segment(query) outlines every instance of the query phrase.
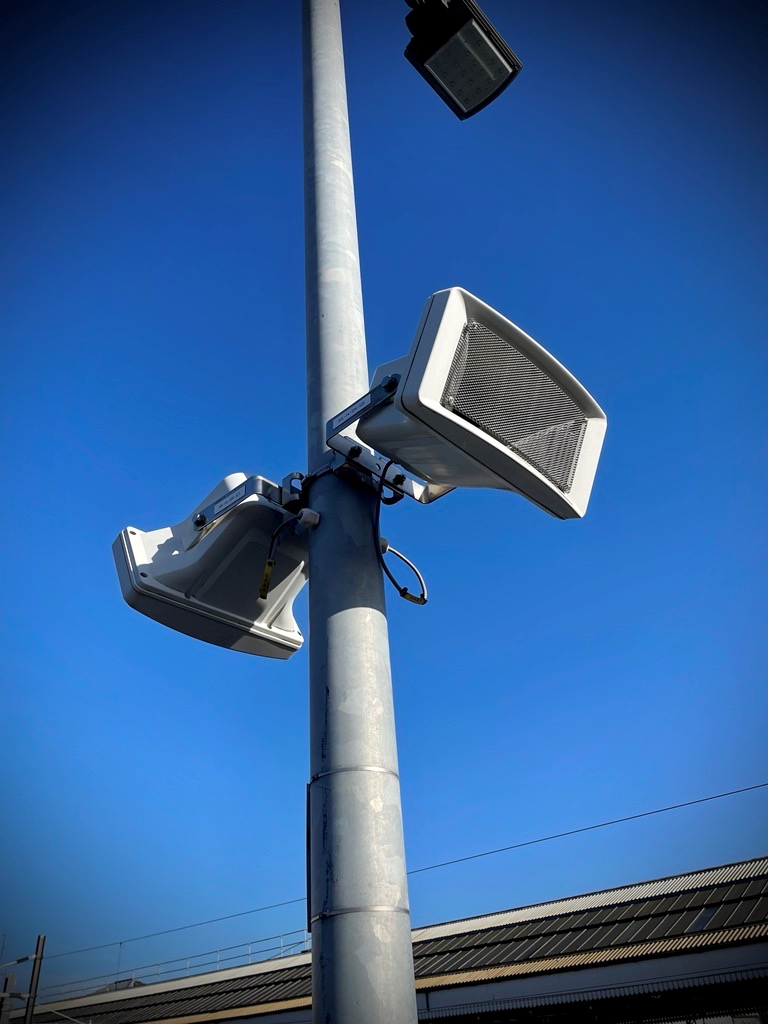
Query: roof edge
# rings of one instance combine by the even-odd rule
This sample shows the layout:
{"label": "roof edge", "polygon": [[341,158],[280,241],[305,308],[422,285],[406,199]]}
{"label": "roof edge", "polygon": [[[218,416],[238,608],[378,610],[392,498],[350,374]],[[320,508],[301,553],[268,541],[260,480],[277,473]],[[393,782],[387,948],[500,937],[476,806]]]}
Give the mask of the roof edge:
{"label": "roof edge", "polygon": [[[554,914],[576,912],[585,909],[584,901],[589,901],[589,906],[607,906],[630,902],[653,895],[670,895],[710,885],[714,886],[729,881],[743,881],[768,875],[768,854],[754,858],[612,887],[606,889],[567,896],[519,907],[456,919],[450,922],[421,925],[411,931],[415,941],[447,934],[458,934],[506,924],[513,914],[515,920],[535,920],[539,917],[548,917]],[[712,878],[711,882],[702,880],[711,875],[726,875],[738,873],[738,877]],[[655,893],[647,891],[654,888],[659,890]],[[425,934],[434,930],[434,936]],[[756,869],[752,872],[748,871],[751,866]],[[610,901],[609,896],[619,897]],[[673,886],[665,883],[678,883]],[[568,910],[568,904],[574,905]]]}

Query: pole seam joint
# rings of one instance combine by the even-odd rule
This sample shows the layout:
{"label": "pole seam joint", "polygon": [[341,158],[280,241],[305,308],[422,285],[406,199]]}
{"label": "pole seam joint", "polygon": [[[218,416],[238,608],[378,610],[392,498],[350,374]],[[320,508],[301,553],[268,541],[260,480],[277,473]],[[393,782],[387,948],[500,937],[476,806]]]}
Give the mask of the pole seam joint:
{"label": "pole seam joint", "polygon": [[362,765],[358,766],[344,766],[316,773],[311,776],[309,784],[310,786],[315,782],[322,778],[336,774],[350,772],[371,772],[387,774],[392,776],[399,781],[399,774],[394,770],[378,766],[373,766]]}
{"label": "pole seam joint", "polygon": [[311,921],[311,925],[321,920],[336,916],[354,913],[380,913],[382,912],[410,914],[410,909],[406,906],[370,905],[366,906],[343,908],[328,910],[312,916]]}

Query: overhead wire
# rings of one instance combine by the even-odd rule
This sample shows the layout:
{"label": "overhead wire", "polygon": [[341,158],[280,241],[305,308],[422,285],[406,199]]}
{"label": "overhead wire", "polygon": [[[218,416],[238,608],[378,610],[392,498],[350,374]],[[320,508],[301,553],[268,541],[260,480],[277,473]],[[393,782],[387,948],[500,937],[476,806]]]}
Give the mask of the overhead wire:
{"label": "overhead wire", "polygon": [[[414,875],[531,846],[665,813],[763,789],[768,788],[768,781],[761,783],[678,803],[601,822],[457,858],[409,870],[407,875]],[[129,938],[54,954],[46,954],[46,960],[84,953],[174,933],[287,906],[306,902],[306,896],[293,899],[219,917]]]}
{"label": "overhead wire", "polygon": [[[130,971],[132,979],[138,979],[178,973],[180,968],[171,965],[186,963],[188,968],[192,960],[198,961],[203,957],[216,955],[217,958],[191,965],[195,971],[207,966],[223,964],[242,959],[245,955],[262,957],[266,954],[279,950],[292,949],[305,940],[294,939],[286,944],[283,940],[295,936],[306,936],[306,932],[303,928],[246,942],[163,961],[139,965],[122,971],[118,970],[95,976],[77,979],[76,981],[48,987],[45,991],[81,985],[91,982],[101,982]],[[238,953],[225,958],[220,954],[242,949],[244,946],[251,947],[249,953]],[[262,944],[281,939],[280,944],[266,947]],[[262,948],[252,949],[253,945]],[[163,971],[158,968],[169,968]]]}
{"label": "overhead wire", "polygon": [[494,849],[453,859],[408,871],[409,875],[421,873],[518,849],[607,827],[672,811],[767,787],[768,782],[706,797],[696,799],[648,811],[638,813],[530,840],[525,841]]}
{"label": "overhead wire", "polygon": [[134,942],[157,937],[181,931],[229,920],[291,905],[305,902],[306,897],[301,897],[255,908],[250,910],[235,913],[182,926],[179,926],[134,937],[82,948],[66,952],[51,954],[46,954],[46,960],[103,949],[129,942]]}

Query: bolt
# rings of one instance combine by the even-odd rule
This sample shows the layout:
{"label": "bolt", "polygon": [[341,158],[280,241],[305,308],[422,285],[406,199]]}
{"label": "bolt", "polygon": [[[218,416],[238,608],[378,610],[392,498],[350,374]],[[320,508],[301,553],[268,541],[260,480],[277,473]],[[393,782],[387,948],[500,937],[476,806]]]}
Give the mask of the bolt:
{"label": "bolt", "polygon": [[362,453],[362,447],[358,445],[354,445],[349,449],[348,456],[353,459],[359,457]]}
{"label": "bolt", "polygon": [[200,513],[194,518],[194,526],[199,529],[206,525],[207,519],[205,515]]}
{"label": "bolt", "polygon": [[390,375],[382,379],[381,385],[386,392],[393,392],[397,387],[399,380],[398,376]]}

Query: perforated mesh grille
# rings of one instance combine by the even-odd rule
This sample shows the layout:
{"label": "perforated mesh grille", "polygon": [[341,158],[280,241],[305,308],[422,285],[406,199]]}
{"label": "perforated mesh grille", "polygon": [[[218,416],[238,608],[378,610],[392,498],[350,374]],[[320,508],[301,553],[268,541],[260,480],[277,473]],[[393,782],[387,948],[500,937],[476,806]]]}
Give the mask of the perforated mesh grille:
{"label": "perforated mesh grille", "polygon": [[477,426],[520,455],[565,493],[570,491],[587,421],[585,414],[568,394],[527,357],[480,323],[469,319],[462,333],[451,367],[441,400],[443,406]]}

